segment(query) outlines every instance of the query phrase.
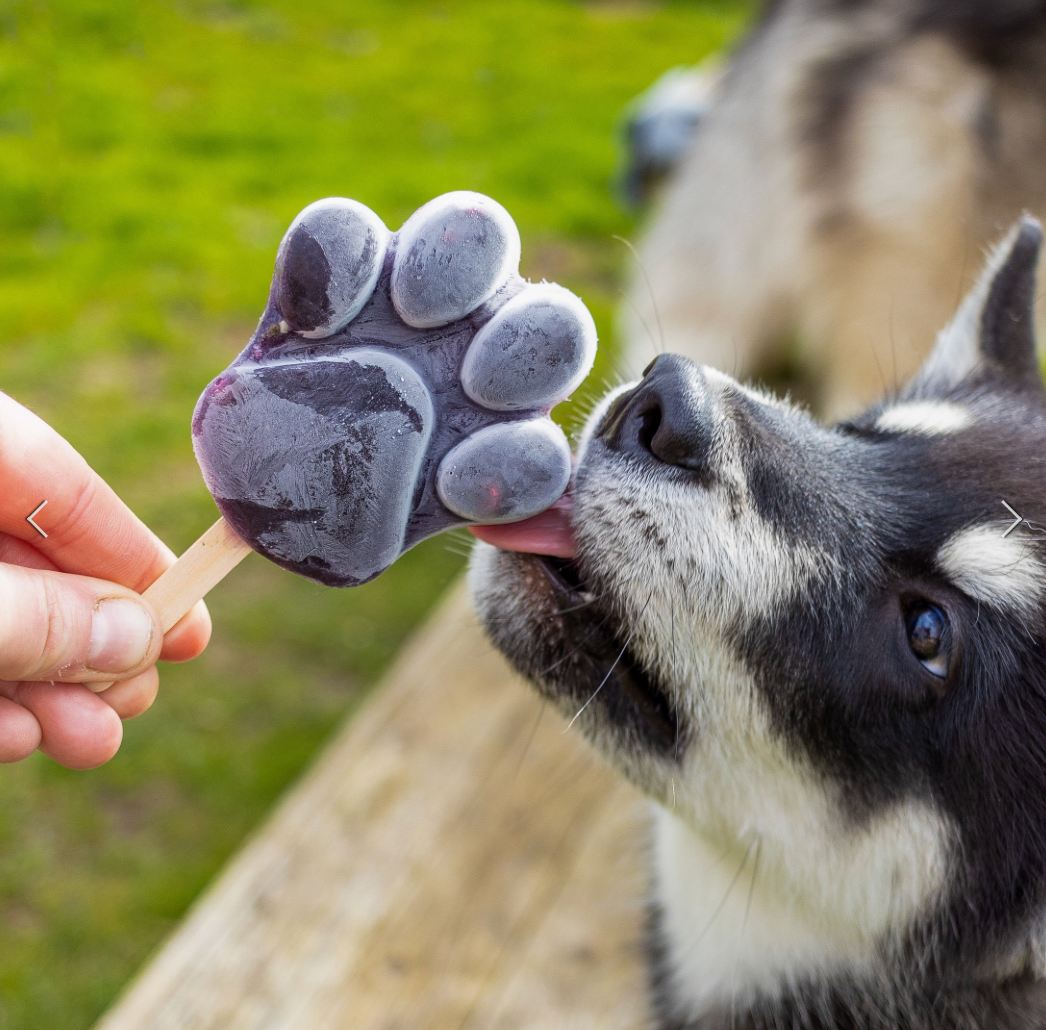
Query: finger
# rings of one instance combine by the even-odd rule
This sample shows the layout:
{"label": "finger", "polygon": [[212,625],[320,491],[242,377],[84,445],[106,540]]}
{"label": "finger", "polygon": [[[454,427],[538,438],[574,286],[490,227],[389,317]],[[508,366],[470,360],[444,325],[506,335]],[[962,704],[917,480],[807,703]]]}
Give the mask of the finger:
{"label": "finger", "polygon": [[88,689],[80,684],[35,682],[18,684],[17,696],[20,704],[35,717],[41,729],[40,750],[59,763],[73,769],[92,769],[108,761],[116,754],[122,740],[122,724],[117,712]]}
{"label": "finger", "polygon": [[160,656],[162,660],[174,662],[188,661],[198,656],[206,647],[210,638],[212,626],[208,610],[204,602],[200,600],[190,612],[171,628],[165,636]]}
{"label": "finger", "polygon": [[68,682],[98,681],[133,676],[156,662],[161,644],[161,632],[155,612],[135,593],[107,581],[0,564],[0,679],[13,681],[32,680],[60,680]]}
{"label": "finger", "polygon": [[8,763],[20,761],[32,754],[41,743],[41,729],[38,721],[32,713],[8,697],[0,696],[0,763]]}
{"label": "finger", "polygon": [[[200,602],[165,635],[160,655],[161,660],[176,662],[188,661],[198,656],[207,646],[212,630],[209,613],[204,602]],[[54,564],[32,546],[7,534],[0,533],[0,562],[30,568],[55,570]]]}
{"label": "finger", "polygon": [[96,695],[113,709],[122,720],[127,720],[142,714],[152,705],[158,692],[159,676],[157,668],[153,666],[136,676],[116,683],[111,687]]}
{"label": "finger", "polygon": [[5,533],[0,533],[0,563],[12,564],[30,568],[42,569],[57,571],[57,567],[37,549],[29,544]]}
{"label": "finger", "polygon": [[[41,420],[8,396],[0,394],[0,480],[5,486],[0,502],[0,530],[31,544],[63,571],[100,577],[142,592],[175,560],[169,549],[136,517],[68,442]],[[34,520],[47,534],[45,539],[25,519],[45,499],[47,503]]]}
{"label": "finger", "polygon": [[[18,539],[62,571],[108,579],[141,593],[175,562],[174,554],[136,517],[68,442],[41,420],[6,395],[0,394],[0,481],[5,485],[0,501],[0,531]],[[194,612],[181,632],[182,643],[174,650],[185,660],[200,652],[210,636],[210,625],[203,608]],[[48,534],[44,537],[25,519],[44,499],[48,502],[33,520]],[[40,561],[29,560],[31,552],[23,552],[12,560],[17,564],[41,568]]]}

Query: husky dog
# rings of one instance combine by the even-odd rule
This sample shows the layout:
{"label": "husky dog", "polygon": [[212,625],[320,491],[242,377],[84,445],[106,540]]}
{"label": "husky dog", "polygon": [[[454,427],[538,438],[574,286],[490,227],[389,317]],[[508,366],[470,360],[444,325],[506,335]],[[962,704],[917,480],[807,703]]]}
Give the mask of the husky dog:
{"label": "husky dog", "polygon": [[639,382],[611,392],[581,435],[571,516],[565,507],[529,526],[487,528],[469,573],[481,615],[494,642],[624,775],[657,801],[649,943],[655,1010],[662,1030],[855,1030],[1046,1027],[1046,396],[1035,355],[1034,302],[1042,229],[1026,217],[1000,246],[920,371],[895,397],[829,429],[797,409],[676,354],[657,357]]}
{"label": "husky dog", "polygon": [[[937,331],[976,276],[982,254],[1026,208],[1046,218],[1046,0],[768,0],[763,16],[733,57],[703,108],[691,145],[669,181],[640,248],[642,273],[638,268],[621,318],[633,375],[659,346],[740,376],[772,379],[787,371],[819,411],[836,418],[851,414],[916,371]],[[632,119],[636,176],[664,163],[662,149],[647,155],[644,140],[662,138],[653,128],[678,130],[688,112],[675,99],[666,123],[665,105],[682,91],[678,74],[672,96],[659,89]]]}

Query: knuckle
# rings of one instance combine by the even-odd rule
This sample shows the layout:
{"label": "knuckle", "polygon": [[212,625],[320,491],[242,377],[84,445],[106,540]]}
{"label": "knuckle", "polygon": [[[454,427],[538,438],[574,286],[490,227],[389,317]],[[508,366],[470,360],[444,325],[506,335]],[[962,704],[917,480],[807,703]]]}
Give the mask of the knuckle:
{"label": "knuckle", "polygon": [[5,678],[18,680],[55,679],[78,665],[77,654],[78,636],[76,615],[69,598],[56,577],[47,574],[35,575],[25,570],[7,568],[0,575],[0,603],[6,613],[0,633],[0,670]]}
{"label": "knuckle", "polygon": [[40,578],[43,601],[43,615],[42,640],[39,669],[53,670],[54,674],[58,676],[80,664],[69,652],[72,626],[68,592],[61,590],[57,578],[50,576]]}

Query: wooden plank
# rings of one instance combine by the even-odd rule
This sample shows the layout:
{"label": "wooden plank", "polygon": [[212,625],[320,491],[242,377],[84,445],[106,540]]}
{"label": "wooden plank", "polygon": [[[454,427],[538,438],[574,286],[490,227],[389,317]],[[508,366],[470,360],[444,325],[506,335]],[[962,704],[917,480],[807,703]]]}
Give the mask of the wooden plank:
{"label": "wooden plank", "polygon": [[96,1030],[517,1030],[521,1028],[630,1030],[648,1025],[640,954],[645,830],[643,803],[519,682],[485,640],[460,584],[410,645],[370,703],[343,731],[224,872]]}

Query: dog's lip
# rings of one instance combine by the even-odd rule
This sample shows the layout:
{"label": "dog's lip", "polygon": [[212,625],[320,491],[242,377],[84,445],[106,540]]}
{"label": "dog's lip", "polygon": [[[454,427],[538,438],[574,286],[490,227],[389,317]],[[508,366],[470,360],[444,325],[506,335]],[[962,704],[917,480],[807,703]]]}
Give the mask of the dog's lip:
{"label": "dog's lip", "polygon": [[506,524],[469,527],[470,532],[480,540],[505,550],[571,560],[576,557],[576,542],[571,523],[573,497],[568,492],[547,510],[523,521]]}

